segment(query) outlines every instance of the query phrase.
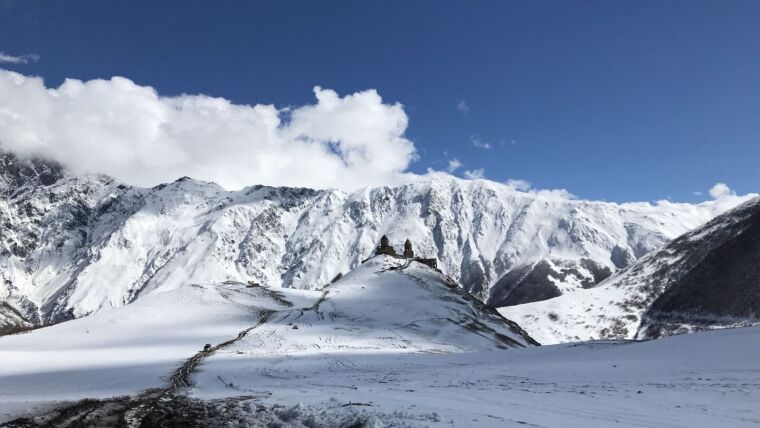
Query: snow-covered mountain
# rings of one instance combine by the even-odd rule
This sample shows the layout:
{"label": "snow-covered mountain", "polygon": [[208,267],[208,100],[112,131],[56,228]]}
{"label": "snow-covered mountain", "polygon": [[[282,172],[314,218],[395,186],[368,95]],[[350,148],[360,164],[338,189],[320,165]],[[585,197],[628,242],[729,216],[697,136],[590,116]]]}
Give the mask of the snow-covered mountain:
{"label": "snow-covered mountain", "polygon": [[652,252],[631,266],[590,289],[577,289],[554,299],[498,309],[507,317],[516,321],[534,336],[542,344],[592,339],[644,339],[704,329],[747,325],[760,323],[760,197],[748,201],[712,220],[703,226],[681,236],[662,248]]}
{"label": "snow-covered mountain", "polygon": [[730,197],[695,205],[664,202],[621,204],[576,200],[561,192],[524,192],[507,185],[482,180],[462,180],[447,176],[430,176],[402,186],[373,188],[352,192],[255,186],[232,192],[216,185],[185,178],[149,189],[127,186],[103,175],[75,176],[53,163],[24,159],[5,152],[0,158],[0,234],[0,299],[30,323],[54,322],[124,305],[150,293],[175,289],[186,283],[257,282],[268,286],[319,289],[370,256],[384,233],[397,245],[410,238],[418,255],[438,258],[440,268],[481,300],[499,304],[522,303],[593,285],[608,274],[743,201]]}

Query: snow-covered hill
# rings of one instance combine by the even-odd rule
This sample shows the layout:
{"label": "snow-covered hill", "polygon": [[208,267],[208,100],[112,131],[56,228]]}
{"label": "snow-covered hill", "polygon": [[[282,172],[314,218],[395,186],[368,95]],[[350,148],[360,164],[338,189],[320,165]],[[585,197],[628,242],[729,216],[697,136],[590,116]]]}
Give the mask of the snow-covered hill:
{"label": "snow-covered hill", "polygon": [[[267,288],[238,283],[184,285],[173,290],[148,295],[129,305],[27,333],[0,338],[0,420],[44,406],[56,401],[137,393],[142,389],[163,387],[167,375],[207,344],[226,343],[201,357],[223,364],[237,364],[242,357],[255,366],[258,356],[278,356],[284,362],[296,356],[316,357],[332,368],[347,354],[440,354],[530,347],[537,344],[520,328],[471,296],[445,275],[421,263],[385,256],[376,256],[321,291]],[[252,374],[250,367],[223,376],[236,382]],[[275,375],[276,369],[268,368],[269,375]]]}
{"label": "snow-covered hill", "polygon": [[652,252],[631,266],[590,289],[577,289],[554,299],[498,309],[507,317],[516,321],[534,336],[541,344],[596,339],[643,339],[703,329],[746,325],[760,323],[760,198],[755,198],[717,217],[703,226],[681,236],[662,248]]}
{"label": "snow-covered hill", "polygon": [[[0,159],[0,239],[0,298],[31,323],[54,322],[124,305],[150,293],[175,289],[186,283],[244,282],[255,281],[267,286],[318,289],[329,283],[337,274],[348,272],[371,254],[384,233],[397,245],[410,237],[419,256],[436,257],[443,272],[458,281],[481,300],[499,304],[522,303],[587,286],[742,201],[739,196],[696,204],[652,203],[620,204],[575,200],[560,192],[524,192],[507,185],[482,180],[461,180],[448,176],[432,175],[403,186],[374,188],[353,192],[253,186],[236,192],[187,178],[148,189],[126,186],[104,176],[73,176],[52,163],[21,159],[6,153]],[[497,281],[516,269],[531,271],[542,293],[532,293],[520,275],[512,275],[510,280]]]}
{"label": "snow-covered hill", "polygon": [[[9,426],[123,426],[126,420],[133,426],[392,426],[415,427],[442,426],[674,426],[755,426],[759,423],[760,373],[752,356],[760,352],[759,327],[693,334],[645,342],[602,342],[547,346],[526,346],[530,341],[513,325],[482,306],[435,271],[414,262],[403,270],[405,262],[383,256],[374,258],[321,291],[251,287],[238,283],[187,285],[166,292],[149,294],[132,304],[24,334],[0,337],[0,423],[28,415]],[[210,352],[200,352],[206,342],[212,345]]]}

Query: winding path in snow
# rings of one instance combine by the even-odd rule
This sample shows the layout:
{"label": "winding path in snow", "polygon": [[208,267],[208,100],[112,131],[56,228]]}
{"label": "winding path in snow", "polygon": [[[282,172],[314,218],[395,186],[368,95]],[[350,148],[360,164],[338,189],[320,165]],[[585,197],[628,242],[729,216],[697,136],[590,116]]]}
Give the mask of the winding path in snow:
{"label": "winding path in snow", "polygon": [[[267,322],[277,313],[289,314],[296,311],[318,310],[319,304],[326,298],[327,290],[311,307],[307,308],[262,311],[257,323],[239,332],[236,337],[198,352],[188,359],[170,375],[167,387],[160,389],[151,389],[135,395],[102,400],[84,399],[71,404],[64,405],[44,414],[29,418],[21,418],[0,424],[1,428],[40,427],[50,427],[117,426],[136,427],[145,426],[146,420],[150,426],[157,422],[167,422],[166,407],[182,408],[184,406],[189,407],[183,389],[192,386],[190,378],[200,363],[217,351],[229,346],[242,339],[249,333]],[[277,294],[274,298],[286,306],[292,307],[293,303]],[[242,397],[248,399],[252,397]]]}
{"label": "winding path in snow", "polygon": [[260,326],[269,320],[269,319],[276,311],[263,311],[260,319],[256,324],[238,333],[236,337],[212,347],[207,350],[203,350],[198,352],[179,367],[170,378],[171,387],[166,391],[175,391],[181,388],[191,386],[189,378],[192,373],[201,361],[210,356],[218,350],[231,345],[246,336],[252,330]]}

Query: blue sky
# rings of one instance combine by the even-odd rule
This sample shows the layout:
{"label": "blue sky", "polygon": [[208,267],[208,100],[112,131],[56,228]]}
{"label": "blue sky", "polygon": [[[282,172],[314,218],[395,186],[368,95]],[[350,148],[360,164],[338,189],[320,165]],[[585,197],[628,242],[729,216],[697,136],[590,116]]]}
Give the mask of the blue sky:
{"label": "blue sky", "polygon": [[445,170],[454,158],[463,164],[454,174],[483,169],[486,178],[498,181],[522,178],[538,188],[564,188],[582,198],[624,201],[670,198],[680,201],[703,200],[712,184],[723,181],[739,194],[760,190],[760,1],[690,1],[384,2],[331,1],[327,2],[25,2],[0,0],[0,51],[9,56],[39,55],[23,63],[3,62],[0,67],[27,75],[43,76],[48,87],[57,86],[67,77],[85,80],[119,75],[155,88],[161,95],[206,94],[242,104],[271,103],[279,107],[313,104],[315,84],[343,95],[375,88],[385,103],[401,102],[410,122],[406,134],[419,154],[408,170],[422,174],[429,168]]}

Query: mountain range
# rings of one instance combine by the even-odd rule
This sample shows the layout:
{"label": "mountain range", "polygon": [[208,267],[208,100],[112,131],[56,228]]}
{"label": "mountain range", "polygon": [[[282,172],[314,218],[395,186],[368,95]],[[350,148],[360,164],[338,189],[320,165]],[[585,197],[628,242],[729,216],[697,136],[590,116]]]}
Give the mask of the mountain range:
{"label": "mountain range", "polygon": [[186,178],[151,188],[132,187],[107,176],[73,174],[57,164],[39,159],[21,159],[10,153],[1,153],[0,164],[0,246],[0,329],[55,323],[128,304],[147,294],[172,290],[189,283],[251,282],[273,287],[320,289],[339,275],[350,271],[371,255],[383,234],[398,246],[409,237],[418,256],[437,258],[439,268],[474,296],[494,307],[531,303],[591,288],[682,234],[749,198],[731,196],[698,204],[668,202],[619,204],[576,199],[562,191],[521,191],[510,185],[434,174],[404,185],[369,188],[353,192],[259,186],[229,192],[217,185]]}

